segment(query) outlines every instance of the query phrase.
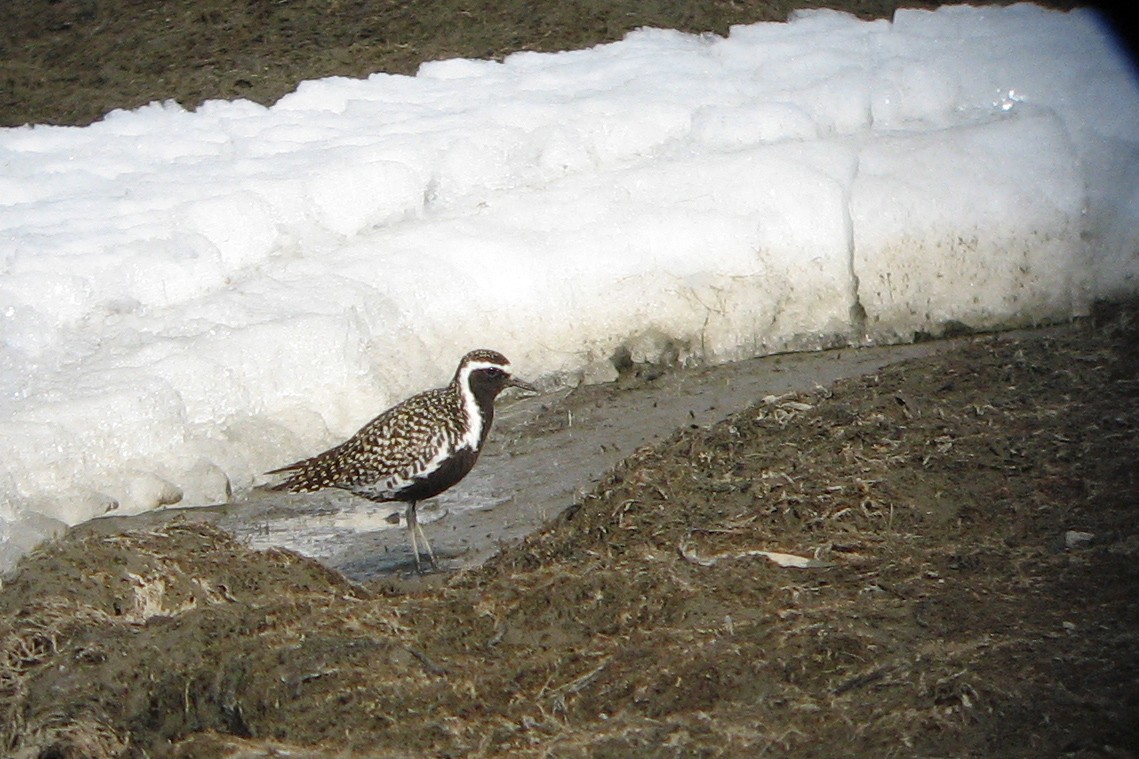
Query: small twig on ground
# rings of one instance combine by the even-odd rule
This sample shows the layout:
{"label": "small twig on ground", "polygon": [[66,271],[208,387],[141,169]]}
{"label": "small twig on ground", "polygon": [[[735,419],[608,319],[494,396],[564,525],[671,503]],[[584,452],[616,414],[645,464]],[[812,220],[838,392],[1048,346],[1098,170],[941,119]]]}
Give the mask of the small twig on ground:
{"label": "small twig on ground", "polygon": [[422,652],[407,646],[406,650],[419,661],[425,670],[430,674],[438,676],[446,676],[448,673],[446,669],[436,663]]}
{"label": "small twig on ground", "polygon": [[721,560],[746,558],[754,556],[761,556],[780,566],[796,568],[822,568],[834,566],[834,563],[785,553],[756,549],[726,552],[705,557],[700,555],[685,542],[678,544],[678,550],[682,558],[689,562],[700,566],[711,567]]}

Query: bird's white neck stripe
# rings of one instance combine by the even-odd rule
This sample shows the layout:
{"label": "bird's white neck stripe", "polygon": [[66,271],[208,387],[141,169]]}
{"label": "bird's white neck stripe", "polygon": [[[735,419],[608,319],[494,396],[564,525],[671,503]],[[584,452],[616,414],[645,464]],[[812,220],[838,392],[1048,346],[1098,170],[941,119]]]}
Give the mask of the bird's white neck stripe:
{"label": "bird's white neck stripe", "polygon": [[497,363],[478,361],[474,361],[462,367],[459,373],[459,388],[466,420],[466,432],[460,442],[458,447],[467,447],[473,450],[477,450],[481,438],[484,420],[476,398],[470,388],[470,376],[472,372],[482,369],[496,368],[509,372],[509,364],[504,365]]}

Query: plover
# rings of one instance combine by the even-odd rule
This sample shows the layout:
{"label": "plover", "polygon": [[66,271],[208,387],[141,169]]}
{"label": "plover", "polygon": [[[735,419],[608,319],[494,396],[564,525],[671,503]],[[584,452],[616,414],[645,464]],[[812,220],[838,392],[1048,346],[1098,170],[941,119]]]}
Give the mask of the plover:
{"label": "plover", "polygon": [[375,502],[407,502],[406,521],[417,569],[422,570],[416,532],[421,537],[433,567],[437,566],[432,548],[416,519],[417,502],[436,496],[460,481],[474,466],[493,422],[495,398],[508,386],[536,393],[536,388],[512,375],[509,361],[496,350],[473,350],[463,357],[449,385],[419,393],[380,414],[343,443],[327,451],[267,473],[288,475],[287,479],[270,489],[294,492],[310,492],[328,488],[340,488]]}

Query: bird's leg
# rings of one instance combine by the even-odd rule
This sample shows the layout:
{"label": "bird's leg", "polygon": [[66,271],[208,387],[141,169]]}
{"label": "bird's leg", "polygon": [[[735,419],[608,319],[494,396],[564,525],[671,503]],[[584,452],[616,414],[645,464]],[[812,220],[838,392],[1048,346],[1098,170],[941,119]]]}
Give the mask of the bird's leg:
{"label": "bird's leg", "polygon": [[416,535],[417,522],[416,513],[416,504],[414,501],[409,503],[406,512],[406,522],[413,554],[415,560],[417,572],[422,572],[422,568],[420,562],[420,557],[417,544]]}
{"label": "bird's leg", "polygon": [[427,549],[428,556],[433,569],[438,569],[438,565],[432,548],[426,536],[421,527],[417,522],[416,527],[424,545]]}
{"label": "bird's leg", "polygon": [[416,513],[416,502],[411,502],[408,507],[407,512],[407,522],[410,535],[410,539],[416,563],[417,571],[422,573],[422,569],[416,536],[417,531],[422,540],[425,547],[426,547],[432,568],[438,569],[438,566],[432,548],[425,534],[418,523]]}

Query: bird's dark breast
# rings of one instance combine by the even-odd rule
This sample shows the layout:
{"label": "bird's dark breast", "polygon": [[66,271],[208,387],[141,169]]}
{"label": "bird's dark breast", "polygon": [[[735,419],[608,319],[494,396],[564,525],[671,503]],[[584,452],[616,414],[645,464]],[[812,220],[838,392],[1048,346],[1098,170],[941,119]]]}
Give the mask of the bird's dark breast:
{"label": "bird's dark breast", "polygon": [[446,490],[461,480],[472,469],[478,457],[478,453],[468,448],[463,448],[456,452],[433,471],[394,494],[394,499],[402,501],[418,501],[430,498]]}

